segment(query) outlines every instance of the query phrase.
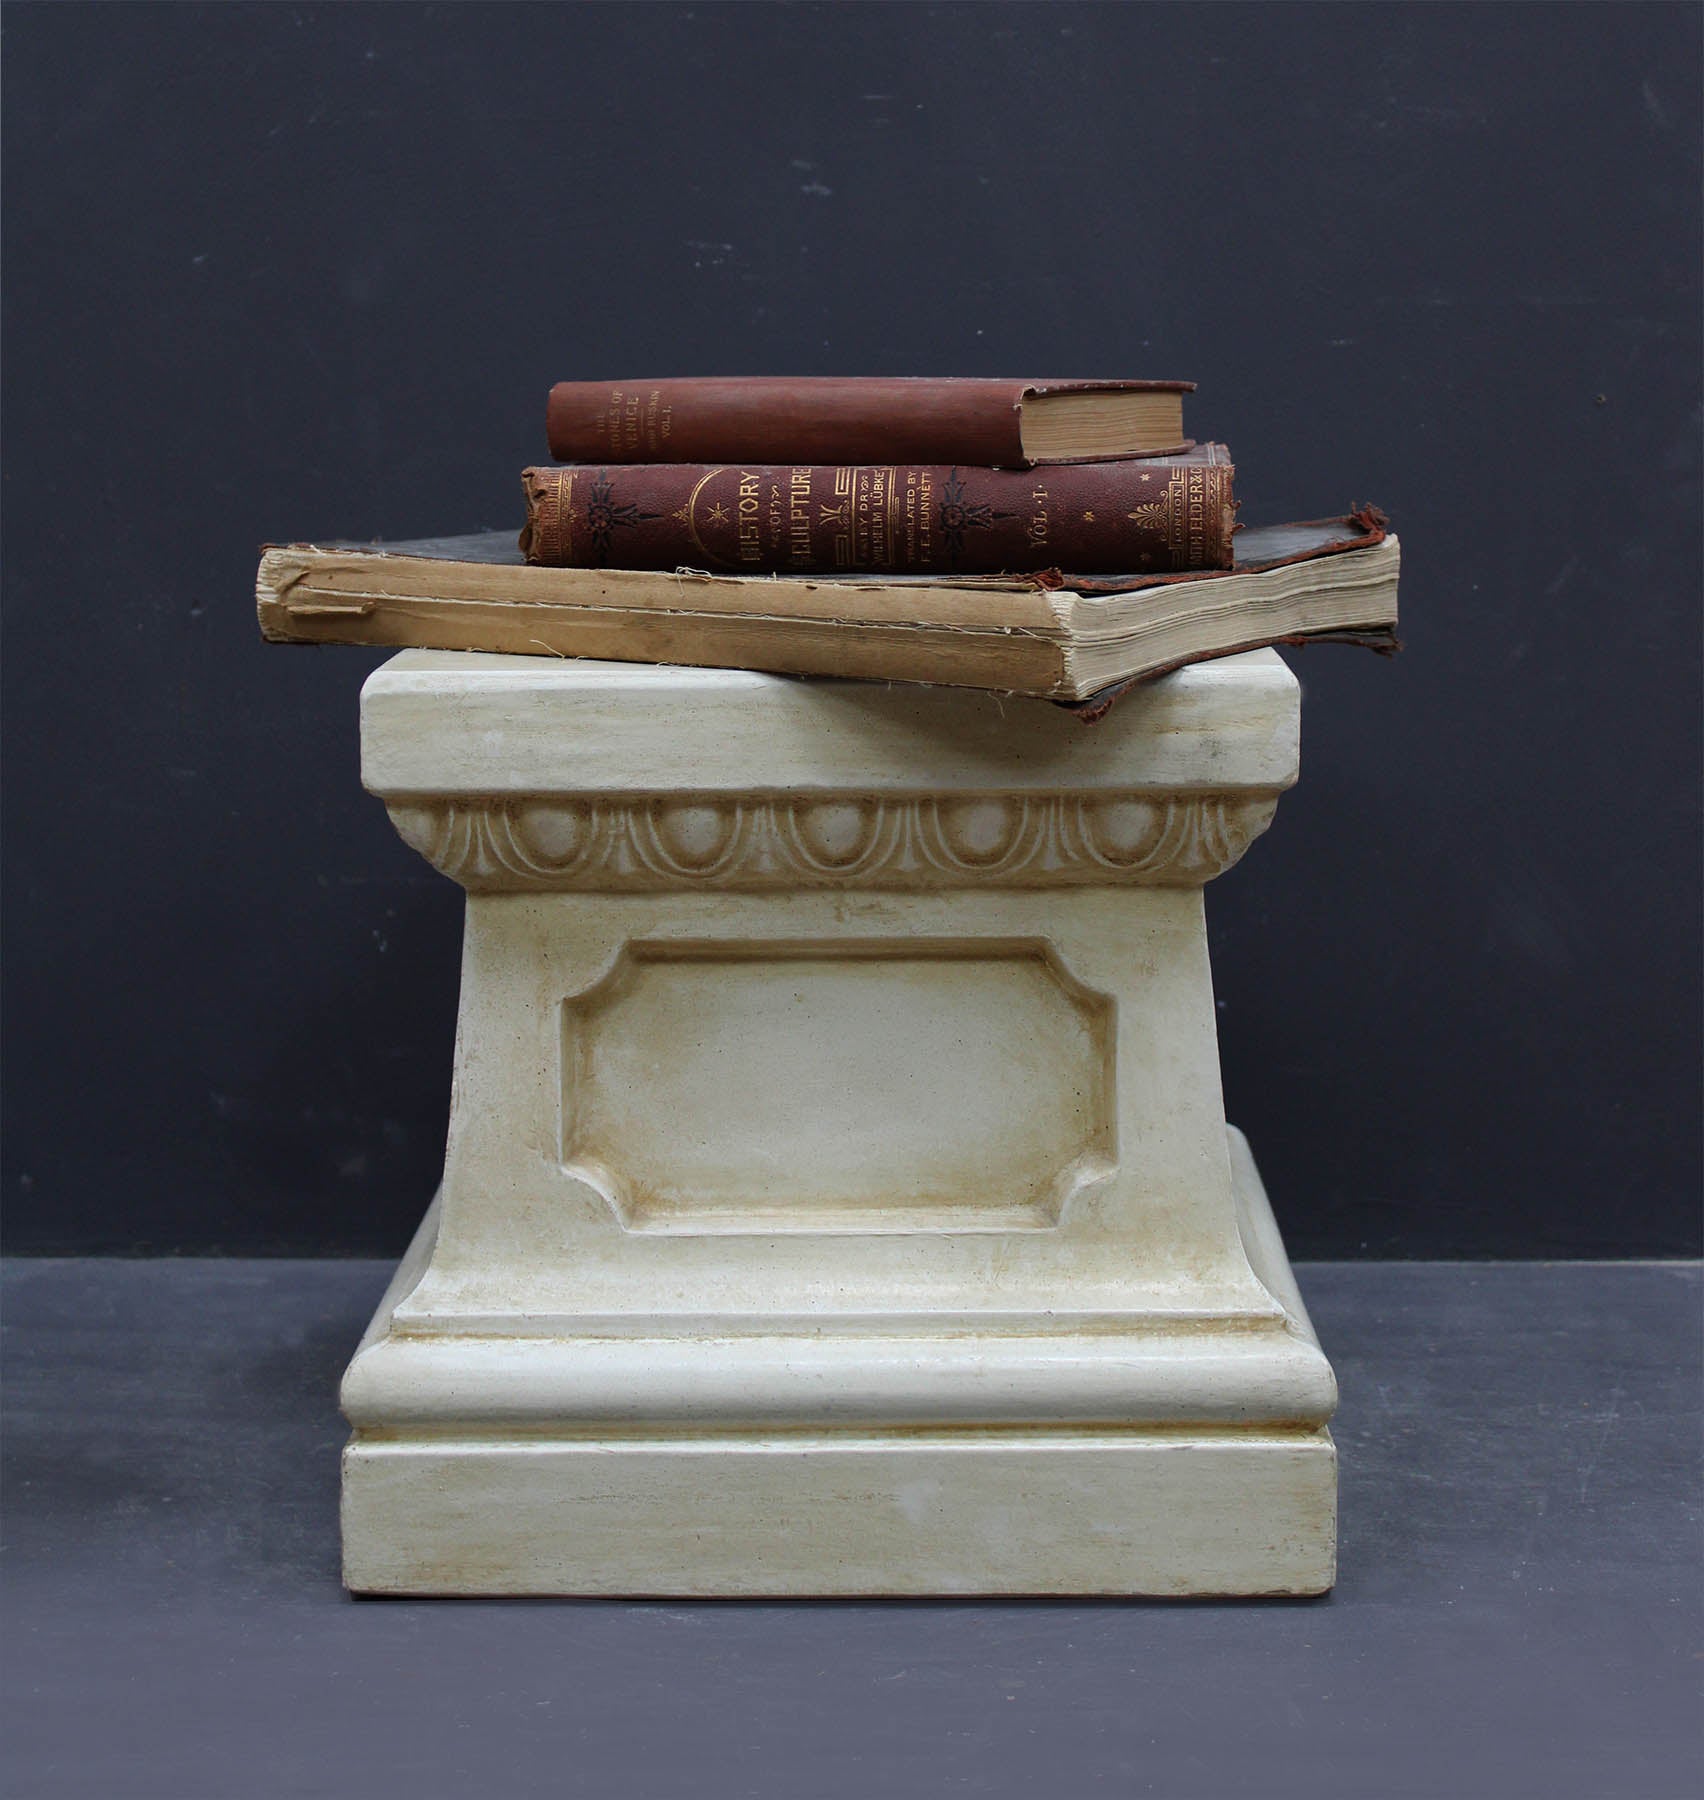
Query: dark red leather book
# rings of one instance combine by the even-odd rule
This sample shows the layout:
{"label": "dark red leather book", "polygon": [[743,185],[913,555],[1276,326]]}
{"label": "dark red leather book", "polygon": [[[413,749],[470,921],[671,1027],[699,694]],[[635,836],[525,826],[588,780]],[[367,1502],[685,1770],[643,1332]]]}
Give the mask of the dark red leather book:
{"label": "dark red leather book", "polygon": [[759,573],[1013,573],[1051,569],[1132,574],[1231,567],[1234,522],[1233,467],[1226,447],[1211,443],[1174,457],[1094,463],[1024,471],[937,465],[808,466],[634,464],[529,468],[523,474],[528,516],[521,543],[528,562],[548,566]]}
{"label": "dark red leather book", "polygon": [[1014,468],[1119,457],[1176,453],[1188,447],[1182,424],[1182,396],[1194,383],[1122,380],[752,377],[558,383],[548,395],[547,428],[550,456],[565,463],[730,462],[833,464],[914,462]]}

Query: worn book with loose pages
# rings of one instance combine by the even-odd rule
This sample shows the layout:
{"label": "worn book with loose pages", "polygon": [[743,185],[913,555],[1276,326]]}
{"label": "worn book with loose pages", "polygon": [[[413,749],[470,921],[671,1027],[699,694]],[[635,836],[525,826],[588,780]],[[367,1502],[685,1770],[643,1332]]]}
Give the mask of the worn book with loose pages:
{"label": "worn book with loose pages", "polygon": [[507,532],[371,546],[299,544],[265,549],[257,577],[257,607],[262,634],[271,641],[471,650],[724,667],[974,687],[1090,705],[1118,685],[1200,660],[1266,645],[1328,640],[1394,650],[1400,546],[1376,508],[1365,508],[1347,517],[1238,531],[1232,568],[1184,573],[1076,576],[1050,569],[1025,576],[811,576],[715,574],[684,567],[670,571],[544,567],[528,564]]}

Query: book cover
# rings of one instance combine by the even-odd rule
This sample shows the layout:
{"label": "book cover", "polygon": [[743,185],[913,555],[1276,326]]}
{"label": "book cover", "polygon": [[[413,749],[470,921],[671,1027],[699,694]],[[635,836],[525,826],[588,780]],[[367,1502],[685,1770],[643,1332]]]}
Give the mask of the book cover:
{"label": "book cover", "polygon": [[521,541],[528,561],[545,566],[656,569],[689,568],[742,573],[1020,573],[1058,566],[1080,572],[1153,572],[1230,567],[1235,511],[1232,459],[1223,445],[1209,443],[1177,456],[1019,471],[941,465],[582,465],[530,468],[523,472],[528,521]]}
{"label": "book cover", "polygon": [[1034,380],[966,378],[780,377],[679,378],[557,383],[548,396],[547,431],[550,455],[561,462],[612,463],[655,462],[842,464],[914,462],[1014,468],[1102,457],[1172,453],[1183,449],[1182,396],[1194,383],[1126,380]]}

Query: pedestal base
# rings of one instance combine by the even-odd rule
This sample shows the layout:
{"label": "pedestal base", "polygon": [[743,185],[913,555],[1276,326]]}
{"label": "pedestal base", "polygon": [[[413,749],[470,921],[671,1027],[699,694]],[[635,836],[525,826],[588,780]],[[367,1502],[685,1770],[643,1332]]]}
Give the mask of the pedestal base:
{"label": "pedestal base", "polygon": [[352,1448],[345,1468],[345,1583],[356,1592],[426,1595],[523,1594],[657,1596],[1214,1595],[1323,1593],[1333,1580],[1335,1454],[1327,1432],[964,1433],[540,1442],[379,1443]]}
{"label": "pedestal base", "polygon": [[[1301,1348],[1323,1367],[1246,1144],[1230,1134],[1239,1229],[1251,1264],[1286,1316],[1279,1336],[1205,1328],[1129,1356],[1122,1423],[927,1426],[834,1421],[842,1399],[825,1367],[812,1419],[740,1429],[733,1422],[648,1429],[639,1417],[602,1431],[549,1423],[537,1406],[562,1347],[547,1340],[509,1341],[483,1369],[479,1347],[416,1343],[421,1371],[438,1352],[442,1379],[412,1373],[410,1386],[458,1385],[473,1419],[467,1428],[407,1419],[442,1407],[398,1405],[396,1422],[363,1425],[345,1453],[343,1483],[344,1582],[357,1593],[430,1595],[527,1594],[660,1596],[1183,1595],[1314,1594],[1330,1588],[1335,1564],[1335,1449],[1322,1426],[1271,1422],[1271,1395]],[[974,1363],[996,1360],[1002,1388],[1020,1390],[1026,1374],[1057,1382],[1061,1362],[1094,1364],[1092,1334],[1067,1333],[1057,1340],[980,1341]],[[392,1344],[391,1312],[431,1257],[430,1224],[382,1306],[356,1360]],[[1211,1394],[1212,1424],[1176,1417],[1175,1399],[1154,1422],[1130,1422],[1129,1396],[1147,1391]],[[877,1388],[874,1345],[847,1390],[869,1411]],[[738,1354],[724,1339],[689,1346],[701,1368]],[[480,1397],[483,1383],[508,1384],[515,1397],[506,1409]],[[1239,1387],[1257,1424],[1237,1425]],[[1083,1377],[1118,1386],[1118,1366]],[[951,1344],[919,1352],[951,1360]]]}

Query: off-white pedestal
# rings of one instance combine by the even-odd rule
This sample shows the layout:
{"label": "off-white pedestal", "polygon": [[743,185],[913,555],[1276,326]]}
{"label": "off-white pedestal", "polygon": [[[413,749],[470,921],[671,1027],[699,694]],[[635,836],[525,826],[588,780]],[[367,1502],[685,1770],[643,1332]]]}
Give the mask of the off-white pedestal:
{"label": "off-white pedestal", "polygon": [[363,694],[363,774],[409,843],[469,891],[445,1183],[344,1379],[343,1553],[350,1588],[386,1594],[1310,1594],[1331,1585],[1335,1544],[1334,1379],[1309,1326],[1247,1147],[1224,1121],[1201,891],[1264,827],[1297,769],[1298,688],[1270,651],[1195,666],[1132,694],[1092,727],[1047,704],[963,691],[528,658],[404,652],[371,677]]}

